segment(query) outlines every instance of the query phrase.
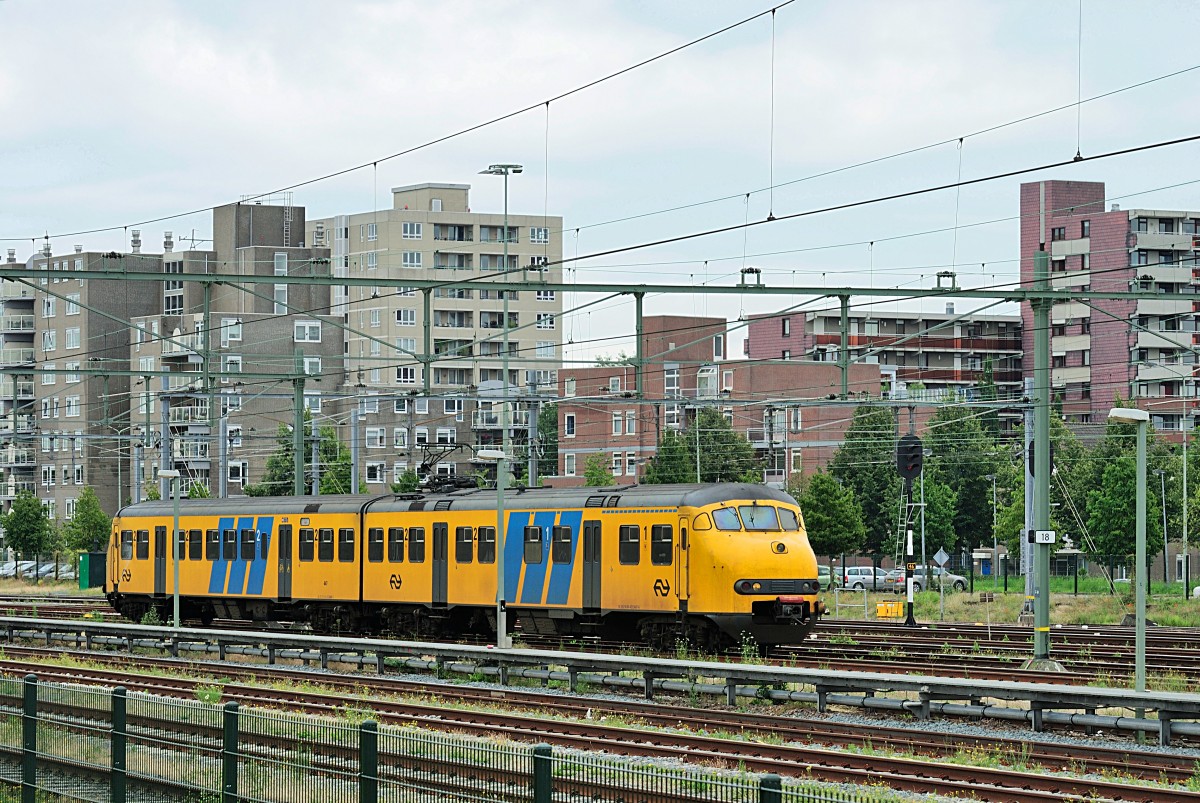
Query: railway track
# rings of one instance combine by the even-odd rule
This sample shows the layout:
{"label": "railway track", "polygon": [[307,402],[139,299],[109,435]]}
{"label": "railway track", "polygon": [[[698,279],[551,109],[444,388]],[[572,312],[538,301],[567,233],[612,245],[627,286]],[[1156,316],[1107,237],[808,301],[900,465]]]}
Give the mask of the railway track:
{"label": "railway track", "polygon": [[[629,701],[565,696],[512,688],[501,689],[425,683],[375,676],[339,676],[309,671],[137,657],[136,663],[162,671],[217,672],[229,681],[222,688],[223,697],[249,705],[334,714],[348,705],[368,707],[384,721],[478,734],[501,734],[519,741],[544,741],[564,747],[720,764],[844,783],[886,782],[898,789],[945,794],[970,794],[984,799],[1021,800],[1069,799],[1065,793],[1091,799],[1166,801],[1200,800],[1200,796],[1181,788],[1138,789],[1135,782],[1185,785],[1194,780],[1197,754],[1130,750],[1126,746],[1066,745],[1020,738],[972,736],[919,731],[907,728],[855,725],[758,712],[711,710]],[[106,667],[58,668],[11,657],[0,662],[0,671],[11,674],[35,673],[48,680],[117,685],[175,697],[193,697],[206,681],[179,677],[156,677],[133,681],[123,660],[110,656]],[[249,685],[261,680],[308,683],[301,701],[293,691]],[[388,700],[379,695],[434,695],[434,703]],[[486,712],[448,708],[447,703],[497,706],[506,710]],[[7,653],[41,658],[59,651],[17,648]],[[610,718],[640,722],[642,727],[605,725]],[[1099,779],[1079,779],[1049,772],[1096,775]],[[331,691],[318,693],[310,689],[314,682]],[[802,743],[806,746],[780,745],[780,741]],[[903,755],[880,755],[881,748]],[[854,748],[853,754],[835,748]]]}

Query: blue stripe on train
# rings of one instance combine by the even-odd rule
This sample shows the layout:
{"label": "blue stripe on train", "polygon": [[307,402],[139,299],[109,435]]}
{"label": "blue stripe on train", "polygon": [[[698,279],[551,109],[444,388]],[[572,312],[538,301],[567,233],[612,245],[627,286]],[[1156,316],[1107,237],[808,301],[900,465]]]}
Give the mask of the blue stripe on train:
{"label": "blue stripe on train", "polygon": [[[226,577],[229,563],[224,559],[223,547],[219,539],[216,559],[211,566],[208,593],[213,594],[222,594],[225,590]],[[223,538],[223,532],[233,526],[233,519],[229,517],[223,517],[218,519],[218,538]],[[205,549],[209,548],[206,543]]]}
{"label": "blue stripe on train", "polygon": [[552,563],[551,567],[549,585],[546,597],[546,604],[567,604],[573,571],[576,561],[576,548],[579,542],[579,537],[582,515],[582,511],[567,511],[560,514],[559,525],[570,529],[571,537],[570,554],[569,561],[565,563]]}
{"label": "blue stripe on train", "polygon": [[233,595],[239,595],[244,593],[244,589],[247,565],[247,561],[241,559],[241,530],[246,529],[253,529],[255,520],[251,517],[243,517],[238,519],[235,534],[235,560],[231,562],[227,593]]}
{"label": "blue stripe on train", "polygon": [[255,557],[250,567],[248,586],[246,593],[250,595],[261,595],[263,590],[271,539],[274,518],[270,516],[262,516],[257,519],[257,529]]}
{"label": "blue stripe on train", "polygon": [[539,527],[542,546],[542,562],[535,564],[526,564],[524,582],[521,589],[520,603],[525,604],[541,604],[543,600],[544,588],[546,577],[546,568],[550,555],[550,536],[556,515],[554,511],[543,511],[535,514],[533,518],[533,526]]}
{"label": "blue stripe on train", "polygon": [[513,512],[508,515],[505,526],[505,532],[503,540],[503,549],[505,573],[505,589],[508,600],[516,600],[523,559],[523,550],[524,530],[528,523],[530,514],[526,512]]}

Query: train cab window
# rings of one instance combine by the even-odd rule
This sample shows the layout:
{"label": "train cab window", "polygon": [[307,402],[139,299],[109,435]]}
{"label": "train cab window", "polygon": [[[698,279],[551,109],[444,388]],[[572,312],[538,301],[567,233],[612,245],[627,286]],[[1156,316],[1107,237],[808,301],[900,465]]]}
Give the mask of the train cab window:
{"label": "train cab window", "polygon": [[311,528],[300,528],[299,533],[298,558],[301,562],[313,562],[315,547],[314,530]]}
{"label": "train cab window", "polygon": [[736,512],[730,508],[718,508],[713,511],[713,519],[718,530],[729,531],[741,530],[741,524]]}
{"label": "train cab window", "polygon": [[206,531],[205,539],[205,559],[209,561],[216,561],[220,559],[220,534],[218,530],[214,529],[210,529]]}
{"label": "train cab window", "polygon": [[121,548],[120,555],[122,560],[131,560],[133,557],[133,531],[126,530],[121,532]]}
{"label": "train cab window", "polygon": [[798,531],[800,528],[798,520],[795,512],[786,508],[779,508],[778,511],[782,529],[786,531]]}
{"label": "train cab window", "polygon": [[237,556],[237,532],[233,529],[227,529],[223,531],[223,560],[230,561],[236,560]]}
{"label": "train cab window", "polygon": [[455,533],[455,559],[457,563],[464,564],[472,563],[473,559],[473,544],[474,534],[471,527],[457,527]]}
{"label": "train cab window", "polygon": [[404,562],[404,532],[403,528],[393,527],[388,529],[387,545],[388,551],[388,562],[395,563],[400,563]]}
{"label": "train cab window", "polygon": [[334,557],[334,531],[330,528],[320,528],[318,531],[318,549],[317,547],[318,559],[321,562],[332,562]]}
{"label": "train cab window", "polygon": [[712,522],[708,513],[702,513],[694,517],[692,527],[693,531],[707,531],[712,529]]}
{"label": "train cab window", "polygon": [[138,530],[136,538],[136,560],[145,560],[149,558],[149,532],[146,530]]}
{"label": "train cab window", "polygon": [[338,558],[339,562],[353,562],[355,559],[355,530],[350,528],[339,528],[338,553]]}
{"label": "train cab window", "polygon": [[410,563],[423,563],[425,560],[425,530],[421,527],[413,527],[408,529],[408,558]]}
{"label": "train cab window", "polygon": [[382,528],[369,528],[368,533],[368,562],[382,562],[384,551],[384,532]]}
{"label": "train cab window", "polygon": [[623,565],[638,565],[640,561],[640,549],[641,531],[638,525],[621,525],[619,531],[619,562]]}
{"label": "train cab window", "polygon": [[572,528],[563,526],[554,526],[552,533],[551,559],[552,563],[570,563],[572,559]]}
{"label": "train cab window", "polygon": [[661,566],[671,565],[673,561],[673,529],[671,525],[653,525],[651,529],[651,538],[650,553],[652,565]]}
{"label": "train cab window", "polygon": [[527,564],[539,564],[543,561],[544,553],[541,528],[536,526],[525,527],[524,534],[524,562]]}
{"label": "train cab window", "polygon": [[240,533],[241,537],[241,542],[240,556],[242,560],[251,561],[255,559],[256,533],[255,529],[242,529]]}
{"label": "train cab window", "polygon": [[477,533],[477,559],[480,564],[494,564],[496,559],[496,527],[479,527]]}
{"label": "train cab window", "polygon": [[198,561],[203,560],[203,531],[199,530],[190,530],[188,541],[188,554],[189,560]]}
{"label": "train cab window", "polygon": [[751,531],[778,531],[780,527],[776,507],[768,505],[743,505],[738,508],[746,530]]}

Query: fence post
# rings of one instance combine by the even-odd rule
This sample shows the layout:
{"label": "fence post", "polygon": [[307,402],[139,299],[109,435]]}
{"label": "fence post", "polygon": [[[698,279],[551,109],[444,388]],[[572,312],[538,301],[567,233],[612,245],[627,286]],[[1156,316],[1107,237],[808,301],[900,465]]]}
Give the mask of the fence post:
{"label": "fence post", "polygon": [[359,773],[360,803],[377,803],[378,799],[378,723],[368,720],[360,724],[360,768]]}
{"label": "fence post", "polygon": [[37,724],[38,680],[36,675],[30,673],[24,677],[22,726],[23,731],[22,776],[22,803],[35,803],[37,790]]}
{"label": "fence post", "polygon": [[782,803],[782,781],[780,776],[775,774],[768,774],[760,777],[759,788],[759,803]]}
{"label": "fence post", "polygon": [[538,744],[533,749],[533,777],[534,785],[533,803],[551,803],[552,787],[552,747],[547,744]]}
{"label": "fence post", "polygon": [[223,740],[222,803],[238,803],[238,725],[239,707],[236,701],[228,701],[223,708]]}
{"label": "fence post", "polygon": [[117,687],[112,690],[111,698],[111,782],[110,793],[112,803],[125,803],[127,783],[126,767],[127,727],[127,693],[125,687]]}

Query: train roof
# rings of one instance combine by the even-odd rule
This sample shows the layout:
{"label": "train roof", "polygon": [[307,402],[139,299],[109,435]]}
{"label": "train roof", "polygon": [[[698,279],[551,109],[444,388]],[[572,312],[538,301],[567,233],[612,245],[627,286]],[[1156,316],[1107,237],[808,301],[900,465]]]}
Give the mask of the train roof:
{"label": "train roof", "polygon": [[[772,501],[795,504],[795,500],[786,493],[763,485],[746,483],[718,483],[714,484],[640,485],[598,487],[508,489],[505,493],[505,507],[510,510],[529,510],[586,507],[612,508],[701,506],[740,500]],[[497,501],[495,488],[472,488],[443,493],[252,497],[180,499],[180,515],[299,515],[321,513],[358,513],[366,509],[373,511],[448,510],[495,510]],[[157,500],[127,506],[118,511],[118,516],[173,516],[171,500]]]}

